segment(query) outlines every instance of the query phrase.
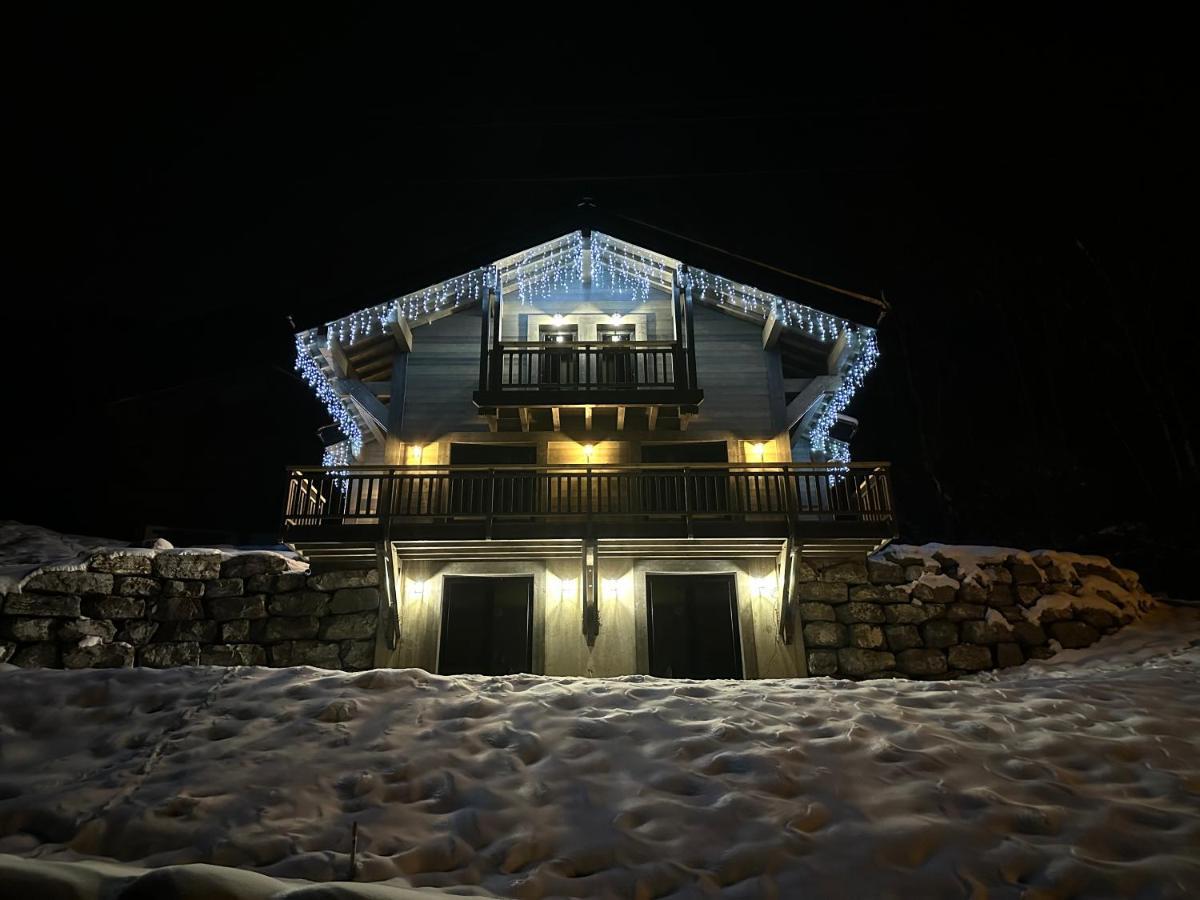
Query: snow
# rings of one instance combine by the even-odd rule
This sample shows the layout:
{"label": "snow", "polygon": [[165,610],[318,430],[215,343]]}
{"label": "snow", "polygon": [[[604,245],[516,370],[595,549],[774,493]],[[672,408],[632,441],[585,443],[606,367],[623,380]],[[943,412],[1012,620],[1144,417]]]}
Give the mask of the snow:
{"label": "snow", "polygon": [[[83,899],[117,895],[119,886],[140,878],[138,897],[412,897],[414,888],[519,897],[874,896],[908,897],[1193,896],[1200,894],[1200,752],[1200,610],[1163,604],[1112,637],[1050,660],[954,682],[805,680],[698,682],[648,678],[442,677],[414,669],[339,674],[315,669],[0,670],[0,855],[0,880],[16,896],[45,896],[56,878]],[[307,883],[347,879],[351,826],[359,823],[359,883],[323,895]]]}
{"label": "snow", "polygon": [[1033,565],[1032,556],[1026,551],[1013,548],[967,545],[950,545],[933,542],[923,545],[892,544],[881,554],[887,557],[908,557],[921,559],[925,565],[937,571],[940,567],[939,557],[951,560],[956,564],[959,580],[962,584],[971,581],[984,586],[990,585],[992,579],[983,566],[1003,566],[1011,556]]}
{"label": "snow", "polygon": [[[64,534],[35,525],[6,520],[0,522],[0,593],[19,592],[23,584],[39,572],[49,570],[85,570],[89,557],[98,551],[120,549],[131,555],[154,555],[160,550],[175,549],[169,542],[159,538],[151,548],[130,547],[128,542],[96,537]],[[277,548],[239,547],[228,545],[216,545],[202,548],[183,548],[183,552],[209,552],[217,550],[227,557],[248,553],[270,552],[284,558],[290,571],[307,571],[308,566],[295,551]]]}

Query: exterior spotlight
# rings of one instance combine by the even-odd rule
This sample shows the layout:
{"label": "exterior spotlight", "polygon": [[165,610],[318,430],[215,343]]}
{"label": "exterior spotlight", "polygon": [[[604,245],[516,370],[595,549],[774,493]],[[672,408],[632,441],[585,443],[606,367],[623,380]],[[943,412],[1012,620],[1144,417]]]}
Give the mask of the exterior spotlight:
{"label": "exterior spotlight", "polygon": [[409,581],[409,588],[411,596],[418,601],[423,599],[425,591],[425,582],[418,580]]}
{"label": "exterior spotlight", "polygon": [[563,315],[559,314],[555,314],[552,318],[552,322],[557,325],[563,323],[564,319]]}
{"label": "exterior spotlight", "polygon": [[765,446],[761,441],[752,445],[751,450],[756,459],[761,462],[763,460],[765,453]]}
{"label": "exterior spotlight", "polygon": [[586,460],[590,461],[594,453],[595,449],[594,444],[585,444],[582,449]]}
{"label": "exterior spotlight", "polygon": [[614,325],[619,325],[622,321],[622,317],[620,313],[615,313],[610,316],[610,323]]}

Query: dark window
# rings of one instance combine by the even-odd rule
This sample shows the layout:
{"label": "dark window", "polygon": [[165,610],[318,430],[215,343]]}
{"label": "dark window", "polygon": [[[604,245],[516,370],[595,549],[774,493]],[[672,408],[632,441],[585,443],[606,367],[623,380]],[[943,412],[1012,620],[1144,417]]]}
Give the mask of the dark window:
{"label": "dark window", "polygon": [[[497,514],[532,512],[535,492],[535,474],[531,471],[525,472],[508,470],[493,475],[486,471],[451,472],[450,477],[450,512],[455,515],[483,515],[490,510]],[[492,466],[537,465],[537,446],[517,444],[492,444],[452,443],[450,449],[450,462],[452,466]]]}
{"label": "dark window", "polygon": [[598,369],[597,375],[599,383],[618,388],[635,388],[638,381],[634,354],[627,349],[619,349],[632,343],[635,335],[635,328],[631,325],[597,325],[597,340],[604,347],[613,347],[609,350],[599,349],[597,365]]}
{"label": "dark window", "polygon": [[[539,383],[543,385],[574,385],[578,383],[578,350],[572,345],[578,341],[578,329],[576,325],[561,324],[563,325],[541,325],[540,330],[542,341],[548,345],[546,350],[541,354],[541,363]],[[566,345],[559,349],[555,349],[560,345]]]}
{"label": "dark window", "polygon": [[499,675],[532,671],[532,577],[446,577],[443,584],[442,621],[438,670],[441,675],[468,674]]}
{"label": "dark window", "polygon": [[647,576],[647,603],[650,674],[660,677],[691,678],[743,678],[735,592],[733,575],[651,575]]}
{"label": "dark window", "polygon": [[[729,487],[727,470],[700,468],[687,473],[686,478],[683,469],[647,469],[641,474],[643,507],[645,511],[655,513],[689,512],[697,514],[715,514],[727,512],[729,508]],[[642,444],[641,457],[643,463],[661,464],[666,463],[699,464],[723,463],[728,462],[726,442],[680,442],[670,443]]]}

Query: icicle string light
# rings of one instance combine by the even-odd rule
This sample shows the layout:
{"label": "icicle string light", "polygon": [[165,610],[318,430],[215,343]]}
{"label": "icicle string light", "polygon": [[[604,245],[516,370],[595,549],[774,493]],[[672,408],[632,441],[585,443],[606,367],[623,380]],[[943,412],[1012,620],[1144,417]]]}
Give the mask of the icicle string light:
{"label": "icicle string light", "polygon": [[784,326],[798,329],[822,342],[835,342],[847,328],[845,320],[793,301],[740,284],[698,268],[688,267],[684,277],[693,290],[699,292],[700,299],[711,299],[722,305],[728,306],[766,319],[771,313]]}
{"label": "icicle string light", "polygon": [[311,345],[307,339],[313,335],[312,331],[299,334],[296,338],[296,369],[326,408],[332,418],[347,439],[346,443],[351,454],[355,458],[361,453],[363,440],[361,430],[356,419],[347,406],[345,401],[334,389],[329,379],[312,356]]}
{"label": "icicle string light", "polygon": [[[581,233],[577,231],[556,242],[526,252],[514,265],[518,297],[522,303],[526,303],[535,296],[543,296],[568,289],[575,284],[582,284],[584,271],[584,241]],[[502,278],[509,270],[501,267],[500,271]]]}
{"label": "icicle string light", "polygon": [[849,447],[843,442],[830,438],[830,432],[839,415],[846,409],[868,374],[875,367],[879,354],[876,335],[872,329],[863,328],[857,331],[849,332],[850,352],[847,365],[839,386],[819,414],[810,431],[810,446],[813,451],[828,453],[830,461],[850,462]]}
{"label": "icicle string light", "polygon": [[648,298],[651,287],[661,287],[665,289],[671,284],[673,271],[679,264],[649,255],[632,245],[611,238],[599,232],[593,232],[591,240],[593,279],[597,287],[606,285],[615,292],[631,294],[634,299],[644,301]]}

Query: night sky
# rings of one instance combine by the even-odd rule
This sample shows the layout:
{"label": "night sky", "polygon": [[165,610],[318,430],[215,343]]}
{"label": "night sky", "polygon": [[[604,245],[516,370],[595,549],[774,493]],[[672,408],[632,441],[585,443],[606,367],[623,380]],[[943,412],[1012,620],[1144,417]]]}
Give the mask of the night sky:
{"label": "night sky", "polygon": [[1094,11],[1032,21],[960,22],[900,12],[827,20],[700,21],[693,12],[661,20],[566,6],[531,28],[461,13],[440,24],[353,11],[300,21],[265,12],[222,14],[206,6],[191,11],[61,11],[19,30],[27,55],[8,132],[23,162],[7,171],[19,262],[33,277],[11,282],[5,310],[8,349],[16,351],[7,403],[9,478],[0,515],[66,530],[140,541],[147,527],[210,529],[214,539],[274,540],[286,464],[319,462],[317,430],[328,418],[292,370],[294,332],[489,261],[475,249],[508,240],[511,251],[551,236],[545,225],[587,195],[604,207],[821,280],[886,297],[893,309],[881,328],[882,362],[849,411],[861,419],[854,457],[894,462],[904,538],[1108,551],[1168,587],[1198,544],[1193,285],[1181,291],[1167,275],[1190,230],[1177,224],[1189,145],[1174,60],[1185,58],[1169,22],[1097,21]]}

